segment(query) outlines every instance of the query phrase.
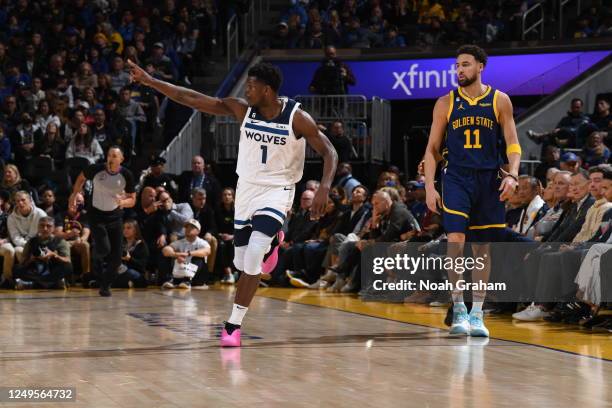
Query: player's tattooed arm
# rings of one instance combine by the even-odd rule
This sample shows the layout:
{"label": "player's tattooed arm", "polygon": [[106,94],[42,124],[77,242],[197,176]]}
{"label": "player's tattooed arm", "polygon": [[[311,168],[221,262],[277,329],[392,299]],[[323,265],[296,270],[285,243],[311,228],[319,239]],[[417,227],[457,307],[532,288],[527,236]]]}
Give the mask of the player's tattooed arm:
{"label": "player's tattooed arm", "polygon": [[324,162],[323,175],[320,186],[313,201],[312,212],[315,217],[323,216],[329,192],[336,170],[338,159],[337,153],[330,141],[320,130],[317,126],[313,118],[306,112],[302,110],[297,110],[294,117],[293,124],[295,134],[303,136],[311,147],[322,157]]}
{"label": "player's tattooed arm", "polygon": [[437,164],[441,159],[440,150],[448,120],[447,117],[450,103],[448,94],[438,99],[434,107],[432,124],[426,150],[423,158],[424,162],[423,171],[424,169],[426,188],[426,200],[428,208],[434,213],[438,213],[438,208],[442,208],[442,202],[440,196],[435,187],[435,176]]}
{"label": "player's tattooed arm", "polygon": [[170,83],[156,79],[133,62],[128,59],[128,65],[130,69],[131,80],[142,84],[148,86],[165,95],[174,101],[202,112],[213,115],[226,116],[232,116],[238,120],[242,120],[247,111],[248,105],[245,100],[238,98],[222,98],[212,97],[184,87],[174,85]]}
{"label": "player's tattooed arm", "polygon": [[[499,113],[499,122],[502,129],[505,140],[507,146],[518,145],[519,141],[513,114],[513,109],[512,104],[508,95],[499,91],[499,95],[497,101],[497,109]],[[517,151],[508,154],[508,171],[509,175],[503,179],[502,183],[499,190],[501,191],[500,200],[504,201],[509,198],[517,187],[518,183],[518,176],[520,165],[521,154]]]}

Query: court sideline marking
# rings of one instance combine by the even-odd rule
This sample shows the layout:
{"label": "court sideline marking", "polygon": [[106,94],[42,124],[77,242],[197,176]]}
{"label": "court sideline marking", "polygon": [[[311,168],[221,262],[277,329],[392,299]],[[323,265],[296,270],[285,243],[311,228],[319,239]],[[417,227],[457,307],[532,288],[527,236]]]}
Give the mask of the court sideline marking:
{"label": "court sideline marking", "polygon": [[[499,316],[489,316],[486,321],[491,332],[495,334],[494,339],[532,346],[582,357],[612,362],[612,345],[609,334],[584,332],[568,325],[555,325],[544,322],[537,322],[513,323],[505,317]],[[447,309],[418,305],[371,302],[364,302],[353,295],[341,295],[309,290],[277,288],[258,289],[257,296],[287,302],[336,310],[360,315],[447,331],[447,327],[442,323]]]}

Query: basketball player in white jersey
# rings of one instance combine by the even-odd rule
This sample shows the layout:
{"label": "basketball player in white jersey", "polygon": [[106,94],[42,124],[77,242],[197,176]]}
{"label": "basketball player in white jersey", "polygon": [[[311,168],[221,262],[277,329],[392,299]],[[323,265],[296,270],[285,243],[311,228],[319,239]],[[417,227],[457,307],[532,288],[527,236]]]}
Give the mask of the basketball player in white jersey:
{"label": "basketball player in white jersey", "polygon": [[302,178],[306,142],[324,158],[323,176],[311,210],[315,218],[323,214],[337,165],[337,154],[327,137],[321,133],[311,116],[299,108],[299,104],[291,99],[279,98],[278,93],[282,80],[282,74],[276,66],[266,63],[260,63],[249,69],[245,93],[246,99],[212,97],[156,79],[128,60],[132,80],[148,86],[177,102],[209,114],[225,116],[232,116],[242,123],[237,164],[238,183],[236,192],[234,245],[235,249],[234,266],[243,273],[238,283],[232,312],[221,334],[221,347],[240,347],[240,326],[259,284],[264,258],[271,249],[275,237],[280,230],[293,201],[296,183]]}

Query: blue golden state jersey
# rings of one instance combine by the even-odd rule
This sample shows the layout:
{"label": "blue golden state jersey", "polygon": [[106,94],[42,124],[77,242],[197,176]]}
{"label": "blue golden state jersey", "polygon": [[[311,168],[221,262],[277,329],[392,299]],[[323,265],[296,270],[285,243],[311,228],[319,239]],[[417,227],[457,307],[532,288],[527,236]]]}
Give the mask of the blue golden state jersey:
{"label": "blue golden state jersey", "polygon": [[444,155],[448,165],[482,169],[497,169],[504,161],[505,145],[498,119],[497,103],[498,91],[488,86],[486,91],[480,96],[473,99],[464,94],[460,88],[450,91],[448,122],[445,141]]}

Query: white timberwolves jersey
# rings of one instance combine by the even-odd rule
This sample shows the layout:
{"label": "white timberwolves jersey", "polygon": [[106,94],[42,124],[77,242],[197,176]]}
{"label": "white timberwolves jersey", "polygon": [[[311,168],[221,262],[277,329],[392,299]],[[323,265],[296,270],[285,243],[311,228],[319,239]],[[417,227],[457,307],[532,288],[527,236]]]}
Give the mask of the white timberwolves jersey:
{"label": "white timberwolves jersey", "polygon": [[271,121],[264,119],[255,107],[249,107],[240,129],[239,151],[236,171],[241,180],[256,184],[275,186],[285,186],[297,183],[302,177],[305,158],[305,140],[300,135],[299,139],[294,133],[292,125],[294,115],[300,104],[293,100],[285,98],[281,98],[283,105],[280,115]]}

